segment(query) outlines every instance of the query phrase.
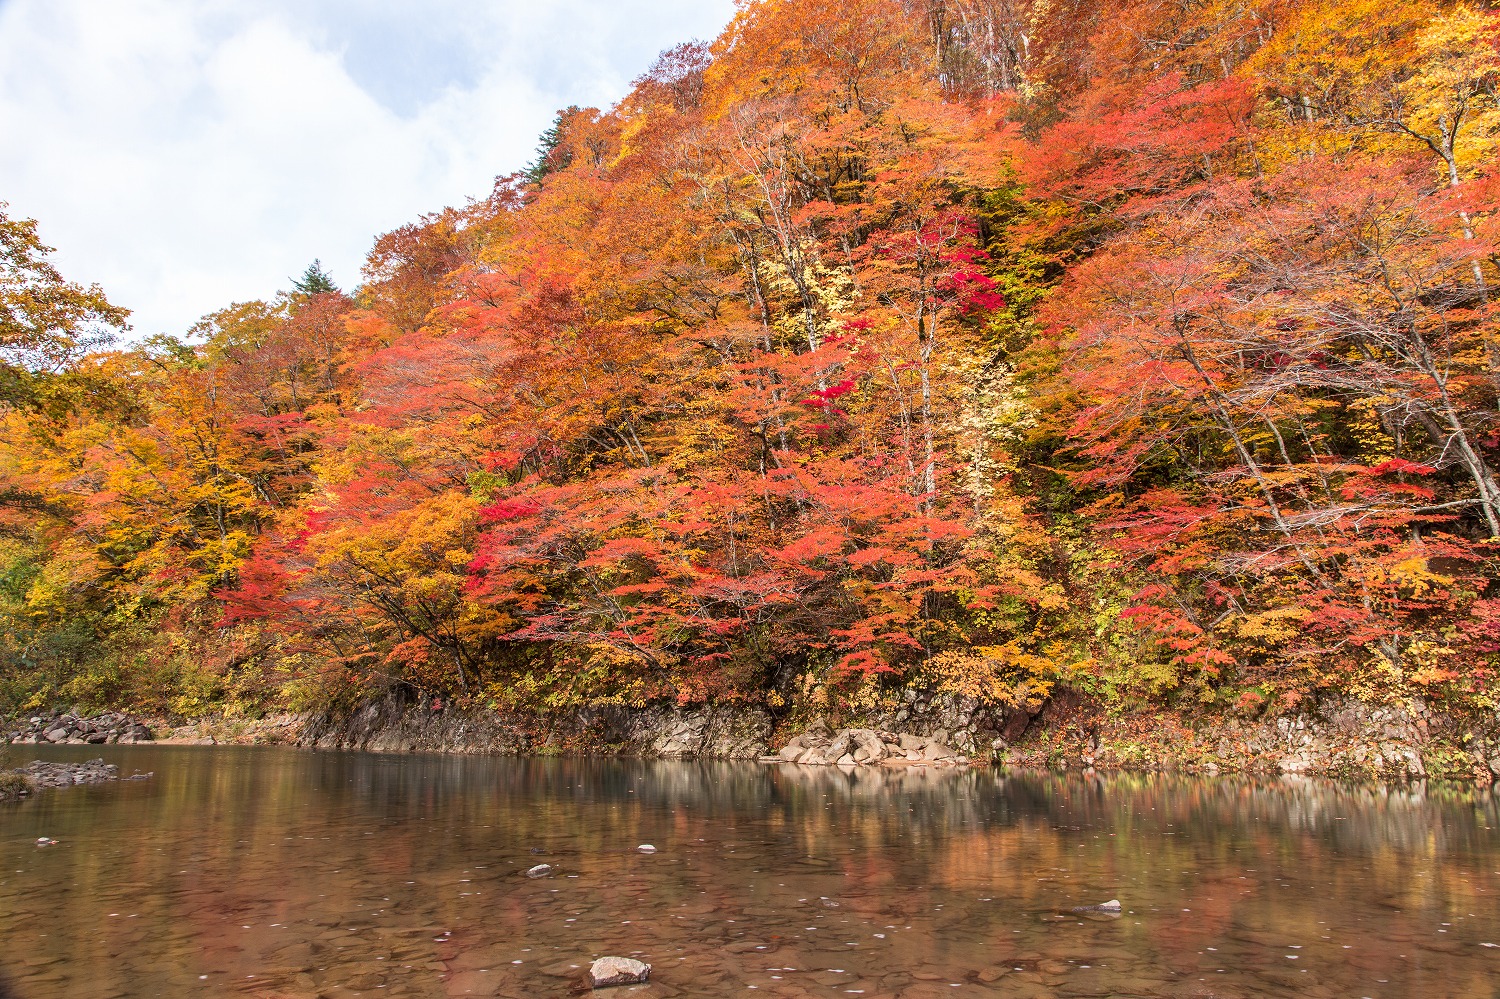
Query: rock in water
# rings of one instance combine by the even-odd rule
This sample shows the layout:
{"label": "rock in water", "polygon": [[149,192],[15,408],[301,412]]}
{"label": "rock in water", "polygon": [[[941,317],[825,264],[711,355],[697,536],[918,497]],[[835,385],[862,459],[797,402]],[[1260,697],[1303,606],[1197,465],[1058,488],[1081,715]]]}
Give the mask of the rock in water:
{"label": "rock in water", "polygon": [[651,969],[650,965],[630,958],[604,957],[593,962],[588,973],[591,986],[596,988],[644,983],[647,979]]}
{"label": "rock in water", "polygon": [[546,864],[541,864],[528,869],[525,873],[528,878],[538,878],[545,877],[553,872],[553,866]]}
{"label": "rock in water", "polygon": [[1080,912],[1089,912],[1120,913],[1122,910],[1122,904],[1115,898],[1100,904],[1091,906],[1074,907],[1073,911]]}
{"label": "rock in water", "polygon": [[118,766],[104,763],[102,757],[81,763],[57,763],[38,760],[17,771],[27,777],[33,785],[42,788],[53,788],[118,780]]}
{"label": "rock in water", "polygon": [[641,844],[636,848],[639,853],[646,854],[652,854],[656,852],[656,846],[649,844]]}

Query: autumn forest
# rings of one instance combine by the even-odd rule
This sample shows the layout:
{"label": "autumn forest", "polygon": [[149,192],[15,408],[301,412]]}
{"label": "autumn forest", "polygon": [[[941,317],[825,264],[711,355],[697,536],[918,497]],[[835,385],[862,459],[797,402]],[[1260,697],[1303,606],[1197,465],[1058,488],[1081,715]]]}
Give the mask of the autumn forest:
{"label": "autumn forest", "polygon": [[101,290],[58,273],[32,220],[0,213],[0,714],[75,704],[189,718],[353,704],[396,686],[482,708],[741,701],[780,710],[876,704],[913,685],[1013,705],[1069,688],[1104,705],[1260,715],[1345,693],[1373,700],[1419,695],[1458,711],[1494,705],[1500,623],[1500,14],[1483,2],[1344,0],[746,0],[721,37],[665,51],[615,108],[562,110],[529,168],[381,237],[347,289],[316,265],[265,300],[227,304],[178,336],[143,335]]}

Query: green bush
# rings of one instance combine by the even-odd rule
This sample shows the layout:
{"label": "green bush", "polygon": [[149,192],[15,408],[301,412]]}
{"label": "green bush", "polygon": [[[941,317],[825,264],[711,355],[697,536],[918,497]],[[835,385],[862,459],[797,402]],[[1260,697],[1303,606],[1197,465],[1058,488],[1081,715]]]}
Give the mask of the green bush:
{"label": "green bush", "polygon": [[0,749],[0,801],[17,798],[33,789],[30,779],[23,774],[11,769],[11,762],[9,749]]}

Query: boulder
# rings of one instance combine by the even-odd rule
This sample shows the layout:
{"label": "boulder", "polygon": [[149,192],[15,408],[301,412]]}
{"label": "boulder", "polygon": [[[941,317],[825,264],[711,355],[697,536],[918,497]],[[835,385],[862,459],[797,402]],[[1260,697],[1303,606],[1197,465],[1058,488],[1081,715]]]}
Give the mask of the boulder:
{"label": "boulder", "polygon": [[922,751],[923,759],[932,762],[942,762],[956,759],[958,755],[954,750],[936,740],[928,740]]}
{"label": "boulder", "polygon": [[825,740],[830,740],[833,736],[833,732],[822,717],[818,717],[810,724],[802,736]]}
{"label": "boulder", "polygon": [[939,739],[867,728],[852,728],[830,733],[820,720],[806,731],[790,740],[770,761],[822,766],[873,766],[889,760],[957,766],[967,764],[970,759]]}
{"label": "boulder", "polygon": [[877,762],[885,758],[887,754],[886,744],[877,732],[867,729],[854,729],[849,731],[849,735],[855,746],[853,754],[859,762]]}
{"label": "boulder", "polygon": [[652,966],[634,959],[617,957],[603,957],[593,962],[588,970],[589,985],[594,988],[599,988],[644,983],[648,978]]}
{"label": "boulder", "polygon": [[71,712],[50,718],[36,716],[31,718],[27,729],[6,733],[4,741],[26,744],[113,744],[118,742],[133,743],[150,741],[152,737],[149,729],[144,725],[118,713],[108,712],[87,719]]}

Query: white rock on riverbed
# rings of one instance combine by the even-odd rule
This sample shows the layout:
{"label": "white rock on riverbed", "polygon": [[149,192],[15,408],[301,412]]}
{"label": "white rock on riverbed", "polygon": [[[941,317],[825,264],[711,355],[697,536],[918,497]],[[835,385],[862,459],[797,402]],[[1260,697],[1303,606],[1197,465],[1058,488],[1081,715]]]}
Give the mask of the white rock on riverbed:
{"label": "white rock on riverbed", "polygon": [[588,971],[590,985],[595,988],[618,986],[642,983],[647,981],[652,966],[634,959],[617,957],[603,957],[593,962]]}

